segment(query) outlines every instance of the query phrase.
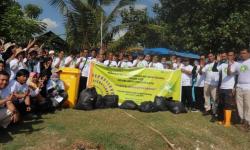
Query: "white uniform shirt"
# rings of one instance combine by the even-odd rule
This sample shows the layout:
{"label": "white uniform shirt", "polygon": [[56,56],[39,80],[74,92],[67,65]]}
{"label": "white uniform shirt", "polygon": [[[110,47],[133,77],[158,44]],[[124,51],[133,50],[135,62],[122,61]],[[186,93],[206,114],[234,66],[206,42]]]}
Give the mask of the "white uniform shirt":
{"label": "white uniform shirt", "polygon": [[[222,89],[233,89],[235,84],[235,74],[233,74],[229,76],[227,75],[228,65],[227,63],[224,63],[217,67],[218,69],[222,74],[221,86],[219,87]],[[235,72],[236,67],[238,64],[239,63],[235,62],[231,65],[231,71],[234,72]]]}
{"label": "white uniform shirt", "polygon": [[[21,84],[17,81],[15,80],[11,80],[9,85],[11,90],[11,93],[23,94],[27,92],[29,89],[28,85],[25,83],[26,84]],[[21,101],[25,99],[20,99]]]}
{"label": "white uniform shirt", "polygon": [[239,87],[245,90],[250,90],[250,59],[246,60],[240,63],[236,66],[236,72],[239,74],[238,79],[238,87]]}
{"label": "white uniform shirt", "polygon": [[205,75],[205,84],[207,84],[213,86],[218,86],[219,78],[219,72],[213,72],[212,69],[214,65],[214,63],[210,63],[206,65],[205,66],[202,70],[202,71]]}
{"label": "white uniform shirt", "polygon": [[119,66],[122,68],[130,68],[134,65],[130,62],[128,61],[121,61],[123,62],[119,62],[118,65]]}
{"label": "white uniform shirt", "polygon": [[119,64],[115,61],[105,60],[104,63],[105,66],[113,67],[117,67],[118,65]]}
{"label": "white uniform shirt", "polygon": [[[52,67],[55,68],[55,66],[59,63],[60,59],[58,58],[59,57],[55,58],[52,64]],[[59,65],[59,69],[61,67],[64,67],[65,63],[65,59],[63,58],[60,63]]]}
{"label": "white uniform shirt", "polygon": [[[142,61],[138,60],[137,59],[133,61],[133,66],[135,66],[135,67],[143,67],[145,68],[149,66],[149,63],[146,60],[142,60]],[[136,65],[136,63],[138,64]],[[138,62],[138,63],[137,62]],[[136,65],[136,66],[135,65]]]}
{"label": "white uniform shirt", "polygon": [[178,64],[177,63],[173,63],[173,70],[176,70],[182,68],[184,65],[182,63]]}
{"label": "white uniform shirt", "polygon": [[13,80],[15,77],[17,72],[21,69],[26,69],[26,65],[22,62],[19,62],[19,60],[15,58],[16,59],[11,60],[10,63],[10,71],[11,73],[10,80]]}
{"label": "white uniform shirt", "polygon": [[[182,86],[192,86],[192,75],[189,75],[185,73],[182,73]],[[186,66],[182,65],[184,66],[180,69],[183,69],[187,71],[191,71],[190,72],[193,70],[193,66],[189,65]]]}
{"label": "white uniform shirt", "polygon": [[163,64],[158,62],[156,63],[151,62],[149,65],[151,69],[152,68],[163,70],[164,68]]}
{"label": "white uniform shirt", "polygon": [[197,77],[195,85],[195,87],[204,87],[205,81],[205,74],[204,73],[202,74],[199,73],[200,67],[200,65],[198,65],[197,68],[196,73],[197,71]]}

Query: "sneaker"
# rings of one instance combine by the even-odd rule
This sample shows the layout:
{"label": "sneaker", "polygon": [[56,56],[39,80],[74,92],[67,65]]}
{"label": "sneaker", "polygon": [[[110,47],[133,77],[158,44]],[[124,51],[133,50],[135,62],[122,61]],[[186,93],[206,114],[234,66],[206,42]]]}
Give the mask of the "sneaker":
{"label": "sneaker", "polygon": [[211,112],[209,111],[204,111],[202,115],[205,116],[207,116],[211,114]]}
{"label": "sneaker", "polygon": [[198,112],[200,111],[195,108],[193,108],[192,107],[191,112]]}

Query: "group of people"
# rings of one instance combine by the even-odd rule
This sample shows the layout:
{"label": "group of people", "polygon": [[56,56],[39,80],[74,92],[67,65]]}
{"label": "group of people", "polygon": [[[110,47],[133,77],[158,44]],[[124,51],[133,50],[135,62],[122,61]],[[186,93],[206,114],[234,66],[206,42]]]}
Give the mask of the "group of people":
{"label": "group of people", "polygon": [[250,53],[249,49],[241,49],[236,60],[236,54],[233,50],[221,53],[217,55],[210,53],[207,55],[201,55],[199,59],[195,59],[183,58],[175,56],[165,57],[147,55],[139,54],[136,57],[129,53],[121,52],[117,53],[107,52],[102,49],[98,51],[94,49],[92,50],[71,51],[66,55],[64,51],[45,50],[42,46],[35,45],[35,40],[28,44],[25,48],[19,46],[12,43],[6,43],[0,47],[0,104],[0,122],[1,126],[6,127],[11,122],[16,123],[22,116],[30,113],[48,111],[50,107],[40,107],[48,103],[52,104],[53,108],[58,107],[61,102],[68,98],[63,82],[59,78],[60,71],[59,68],[64,67],[78,68],[81,72],[81,76],[79,92],[86,88],[86,84],[89,72],[90,63],[93,62],[104,65],[108,67],[117,67],[124,68],[141,67],[158,69],[162,70],[167,69],[171,69],[175,70],[180,69],[182,72],[182,96],[181,101],[185,107],[191,111],[195,111],[199,110],[203,112],[203,115],[211,115],[211,122],[223,120],[225,116],[230,118],[230,116],[223,114],[224,110],[229,111],[237,106],[238,112],[241,119],[241,124],[247,129],[249,129],[250,117],[250,77]]}

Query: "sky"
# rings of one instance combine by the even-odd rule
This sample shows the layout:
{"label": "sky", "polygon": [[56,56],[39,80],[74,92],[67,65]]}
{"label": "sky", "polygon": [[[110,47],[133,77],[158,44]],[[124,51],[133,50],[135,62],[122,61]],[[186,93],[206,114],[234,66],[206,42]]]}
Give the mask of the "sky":
{"label": "sky", "polygon": [[[49,3],[50,0],[17,0],[22,6],[26,6],[25,5],[30,3],[35,4],[39,6],[43,9],[43,13],[40,15],[39,19],[46,23],[47,25],[47,30],[55,32],[56,34],[62,37],[65,37],[64,18],[61,14],[58,9],[57,10],[54,6],[50,6]],[[140,9],[147,8],[148,10],[149,16],[154,16],[154,13],[152,12],[152,8],[156,2],[157,4],[159,0],[137,0],[137,1],[135,4],[135,8]],[[114,4],[104,7],[105,13],[109,14],[113,9],[118,2],[120,0],[117,0]]]}

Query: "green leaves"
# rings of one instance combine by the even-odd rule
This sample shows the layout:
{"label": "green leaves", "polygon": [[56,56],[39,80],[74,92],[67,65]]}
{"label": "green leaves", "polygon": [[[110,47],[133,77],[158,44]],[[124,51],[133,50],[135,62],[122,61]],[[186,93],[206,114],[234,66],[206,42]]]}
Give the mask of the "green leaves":
{"label": "green leaves", "polygon": [[21,7],[18,3],[14,3],[10,5],[9,4],[3,15],[3,16],[1,20],[0,21],[0,34],[8,40],[6,41],[12,40],[10,41],[15,41],[21,44],[27,42],[30,38],[36,34],[42,33],[46,28],[46,24],[43,23],[37,20],[30,18],[24,16],[24,13]]}

